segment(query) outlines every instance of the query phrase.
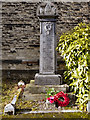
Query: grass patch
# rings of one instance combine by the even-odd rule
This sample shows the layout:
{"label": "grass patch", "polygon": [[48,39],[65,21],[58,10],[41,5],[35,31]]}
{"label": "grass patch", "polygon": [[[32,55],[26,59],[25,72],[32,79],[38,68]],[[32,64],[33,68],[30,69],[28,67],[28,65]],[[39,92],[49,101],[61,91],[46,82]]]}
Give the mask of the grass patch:
{"label": "grass patch", "polygon": [[89,119],[89,114],[88,113],[84,113],[78,112],[80,113],[45,113],[41,114],[43,113],[31,114],[27,114],[13,115],[5,115],[7,116],[3,115],[2,118],[63,118],[61,119],[68,118],[85,118]]}

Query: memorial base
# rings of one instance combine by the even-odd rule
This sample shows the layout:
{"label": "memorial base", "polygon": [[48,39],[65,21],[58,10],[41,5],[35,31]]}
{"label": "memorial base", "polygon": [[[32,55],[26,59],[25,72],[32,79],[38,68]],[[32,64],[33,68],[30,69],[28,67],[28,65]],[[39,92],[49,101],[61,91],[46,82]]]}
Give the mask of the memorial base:
{"label": "memorial base", "polygon": [[53,88],[54,88],[55,91],[60,91],[58,92],[63,91],[64,93],[68,93],[69,91],[69,86],[67,84],[59,85],[35,85],[35,80],[30,80],[30,83],[28,84],[26,84],[26,86],[24,90],[23,97],[22,95],[22,100],[26,100],[24,101],[30,100],[28,101],[33,100],[39,100],[39,101],[44,99],[45,100],[46,100],[47,92],[48,91]]}
{"label": "memorial base", "polygon": [[57,74],[58,75],[55,75],[51,74],[53,75],[48,75],[36,74],[35,77],[35,84],[38,85],[58,85],[62,84],[62,82],[61,75]]}

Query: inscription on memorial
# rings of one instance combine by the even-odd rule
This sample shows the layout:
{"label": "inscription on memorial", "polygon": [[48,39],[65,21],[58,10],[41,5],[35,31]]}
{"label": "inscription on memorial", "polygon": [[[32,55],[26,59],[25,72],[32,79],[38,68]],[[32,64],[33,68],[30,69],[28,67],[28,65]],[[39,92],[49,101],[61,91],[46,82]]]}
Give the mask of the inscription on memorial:
{"label": "inscription on memorial", "polygon": [[47,38],[44,37],[43,42],[43,46],[42,50],[43,54],[43,73],[47,72],[52,73],[54,73],[54,60],[53,53],[54,55],[53,51],[54,47],[53,49],[54,45],[53,37],[49,36],[45,37]]}

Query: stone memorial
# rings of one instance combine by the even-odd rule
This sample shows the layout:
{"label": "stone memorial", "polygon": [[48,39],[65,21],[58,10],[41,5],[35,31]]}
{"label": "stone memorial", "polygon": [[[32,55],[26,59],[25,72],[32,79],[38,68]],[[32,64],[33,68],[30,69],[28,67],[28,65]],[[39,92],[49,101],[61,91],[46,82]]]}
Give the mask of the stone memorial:
{"label": "stone memorial", "polygon": [[55,5],[53,3],[49,2],[44,2],[46,3],[42,3],[39,7],[38,5],[37,14],[37,15],[40,21],[40,63],[39,74],[38,72],[35,76],[35,84],[38,85],[58,85],[62,84],[61,77],[61,75],[57,74],[56,73],[56,67],[57,63],[56,58],[56,48],[57,44],[56,35],[56,20],[58,16],[57,14],[57,10]]}

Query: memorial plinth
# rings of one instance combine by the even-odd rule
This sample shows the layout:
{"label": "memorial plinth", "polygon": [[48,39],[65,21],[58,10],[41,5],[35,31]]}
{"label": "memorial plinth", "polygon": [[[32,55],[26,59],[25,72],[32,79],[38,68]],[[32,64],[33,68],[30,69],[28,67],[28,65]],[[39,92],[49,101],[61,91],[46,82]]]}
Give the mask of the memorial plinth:
{"label": "memorial plinth", "polygon": [[57,74],[56,73],[56,67],[57,63],[56,56],[56,48],[57,44],[56,35],[56,20],[58,16],[57,13],[56,6],[55,8],[54,4],[50,3],[46,3],[42,4],[38,7],[37,12],[38,17],[40,21],[40,64],[39,73],[35,75],[35,84],[40,85],[57,85],[62,84],[61,77],[61,75]]}

